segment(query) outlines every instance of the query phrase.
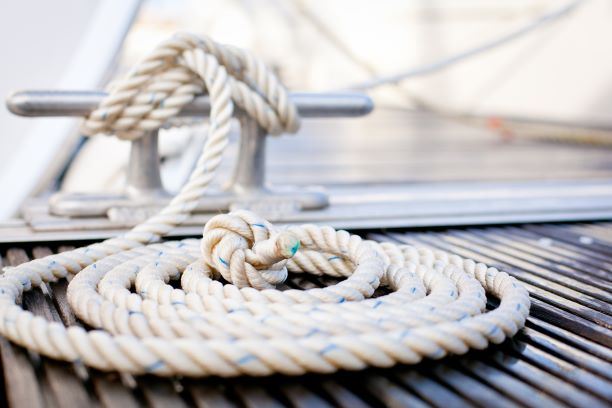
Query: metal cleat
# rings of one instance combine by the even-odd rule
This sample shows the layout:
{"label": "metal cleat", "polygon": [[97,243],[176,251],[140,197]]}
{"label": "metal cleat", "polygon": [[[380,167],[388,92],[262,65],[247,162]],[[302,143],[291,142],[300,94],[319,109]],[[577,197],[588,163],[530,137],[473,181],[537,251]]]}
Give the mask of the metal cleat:
{"label": "metal cleat", "polygon": [[[265,167],[265,146],[267,134],[254,120],[241,111],[237,111],[241,132],[239,151],[236,167],[230,182],[223,191],[206,195],[199,204],[195,212],[212,213],[237,208],[246,208],[262,213],[274,220],[284,214],[326,208],[329,204],[328,196],[322,189],[273,188],[266,186]],[[49,200],[49,213],[56,216],[73,217],[93,217],[108,216],[110,220],[129,225],[137,223],[161,208],[171,197],[162,185],[158,149],[158,132],[154,131],[142,138],[132,141],[125,192],[121,195],[95,194],[57,193]],[[85,116],[96,107],[106,94],[102,92],[84,91],[24,91],[13,94],[7,101],[8,109],[16,115],[34,117]],[[291,93],[301,118],[339,117],[354,117],[366,115],[373,109],[373,102],[367,95],[352,93],[316,94],[312,93]],[[210,112],[210,103],[207,96],[199,96],[180,112],[180,116],[208,116]]]}

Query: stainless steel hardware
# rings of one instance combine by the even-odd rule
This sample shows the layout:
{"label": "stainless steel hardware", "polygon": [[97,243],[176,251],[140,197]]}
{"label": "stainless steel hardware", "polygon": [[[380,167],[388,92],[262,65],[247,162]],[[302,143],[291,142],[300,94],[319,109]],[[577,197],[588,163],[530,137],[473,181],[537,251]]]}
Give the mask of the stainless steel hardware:
{"label": "stainless steel hardware", "polygon": [[[307,189],[272,189],[266,185],[265,168],[265,143],[267,134],[255,121],[239,110],[237,114],[241,127],[241,137],[238,161],[231,182],[224,191],[207,196],[201,200],[197,210],[204,212],[226,210],[234,206],[251,208],[270,215],[287,212],[325,208],[329,202],[326,192]],[[158,149],[158,132],[154,131],[147,136],[132,142],[125,193],[121,195],[58,193],[50,200],[50,212],[55,215],[84,217],[108,215],[110,209],[139,208],[140,217],[146,216],[148,207],[153,211],[169,199],[169,194],[165,191],[161,182]],[[91,91],[22,91],[14,94],[7,99],[7,107],[14,114],[31,117],[68,116],[85,116],[98,105],[106,93]],[[311,93],[292,93],[291,96],[303,118],[342,117],[354,117],[366,115],[373,109],[373,102],[367,95],[352,93],[319,94]],[[180,112],[180,116],[207,116],[210,111],[210,102],[207,96],[198,96]]]}

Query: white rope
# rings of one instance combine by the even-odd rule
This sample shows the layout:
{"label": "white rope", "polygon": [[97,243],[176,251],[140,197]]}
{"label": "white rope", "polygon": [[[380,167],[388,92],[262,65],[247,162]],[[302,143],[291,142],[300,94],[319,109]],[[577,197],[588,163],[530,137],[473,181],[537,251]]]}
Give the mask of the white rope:
{"label": "white rope", "polygon": [[[296,111],[283,87],[263,64],[243,51],[182,34],[162,44],[124,80],[119,83],[84,124],[87,131],[115,133],[124,138],[135,138],[173,115],[198,92],[207,91],[212,104],[210,134],[196,168],[181,192],[157,215],[122,236],[6,269],[0,280],[0,334],[33,351],[52,358],[82,363],[98,369],[143,374],[198,376],[221,376],[318,373],[416,363],[425,358],[438,358],[501,342],[523,327],[530,305],[527,291],[506,273],[447,253],[388,243],[375,243],[333,228],[308,225],[280,230],[246,210],[217,216],[206,224],[203,239],[154,243],[188,216],[212,179],[227,142],[233,100],[269,131],[295,131],[298,126]],[[52,322],[28,312],[17,304],[23,292],[47,283],[72,277],[67,298],[76,315],[94,330]],[[279,291],[273,287],[287,278],[287,271],[344,278],[340,283],[324,288]],[[486,294],[500,298],[499,308],[485,312]],[[391,294],[371,298],[378,286],[388,286]],[[180,278],[181,289],[174,288],[168,282]],[[218,281],[218,274],[230,283]]]}

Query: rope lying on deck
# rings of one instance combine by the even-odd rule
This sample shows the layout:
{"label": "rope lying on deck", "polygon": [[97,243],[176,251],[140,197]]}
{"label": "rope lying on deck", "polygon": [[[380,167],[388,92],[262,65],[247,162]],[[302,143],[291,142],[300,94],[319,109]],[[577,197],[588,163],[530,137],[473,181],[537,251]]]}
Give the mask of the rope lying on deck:
{"label": "rope lying on deck", "polygon": [[[259,124],[272,132],[295,131],[299,125],[296,110],[276,77],[259,61],[243,51],[188,35],[180,35],[162,44],[124,80],[120,83],[83,125],[92,132],[110,132],[129,139],[141,136],[143,131],[159,126],[197,93],[205,90],[211,97],[210,133],[194,172],[179,194],[158,214],[122,236],[6,269],[0,280],[0,333],[14,342],[43,355],[106,370],[163,375],[220,376],[321,373],[372,366],[383,367],[464,353],[470,348],[481,349],[515,334],[524,324],[530,305],[527,291],[506,273],[442,252],[389,243],[375,243],[333,228],[307,225],[279,230],[256,215],[243,210],[215,217],[205,225],[203,240],[157,241],[187,217],[211,181],[226,146],[234,102],[258,120]],[[67,298],[76,315],[95,330],[48,321],[15,304],[23,292],[46,283],[72,277]],[[287,271],[347,278],[334,286],[304,290],[278,290],[273,288],[286,279]],[[485,312],[486,294],[501,298],[500,306],[493,311]],[[389,287],[391,294],[371,298],[378,286]],[[180,279],[181,289],[174,288],[168,281]],[[220,274],[229,284],[216,280]]]}

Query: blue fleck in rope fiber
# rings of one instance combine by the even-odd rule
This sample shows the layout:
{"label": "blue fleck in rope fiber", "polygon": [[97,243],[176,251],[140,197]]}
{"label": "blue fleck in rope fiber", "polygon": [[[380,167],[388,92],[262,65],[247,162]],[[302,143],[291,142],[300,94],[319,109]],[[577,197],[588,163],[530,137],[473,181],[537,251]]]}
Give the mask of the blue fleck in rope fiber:
{"label": "blue fleck in rope fiber", "polygon": [[[186,219],[211,182],[227,143],[234,102],[272,133],[293,132],[299,128],[298,115],[283,86],[265,65],[245,51],[183,33],[161,44],[122,81],[116,82],[109,95],[83,124],[88,133],[110,133],[126,139],[140,138],[144,132],[159,127],[199,93],[207,92],[212,102],[209,135],[195,170],[178,195],[158,214],[119,237],[5,269],[0,279],[0,333],[15,343],[54,359],[83,363],[101,370],[168,376],[223,376],[319,373],[417,363],[424,358],[437,358],[483,348],[515,334],[524,325],[530,305],[527,291],[510,276],[486,265],[437,251],[387,243],[375,243],[330,227],[307,225],[280,230],[252,212],[240,211],[216,216],[206,224],[202,240],[160,241],[163,236]],[[67,296],[71,308],[91,329],[49,321],[23,309],[17,302],[25,290],[62,279],[70,279]],[[306,290],[278,290],[274,287],[286,279],[288,271],[343,278],[337,285]],[[487,294],[501,299],[498,307],[490,312],[485,309]],[[380,285],[389,288],[390,294],[371,298]],[[180,290],[168,283],[180,279]]]}

